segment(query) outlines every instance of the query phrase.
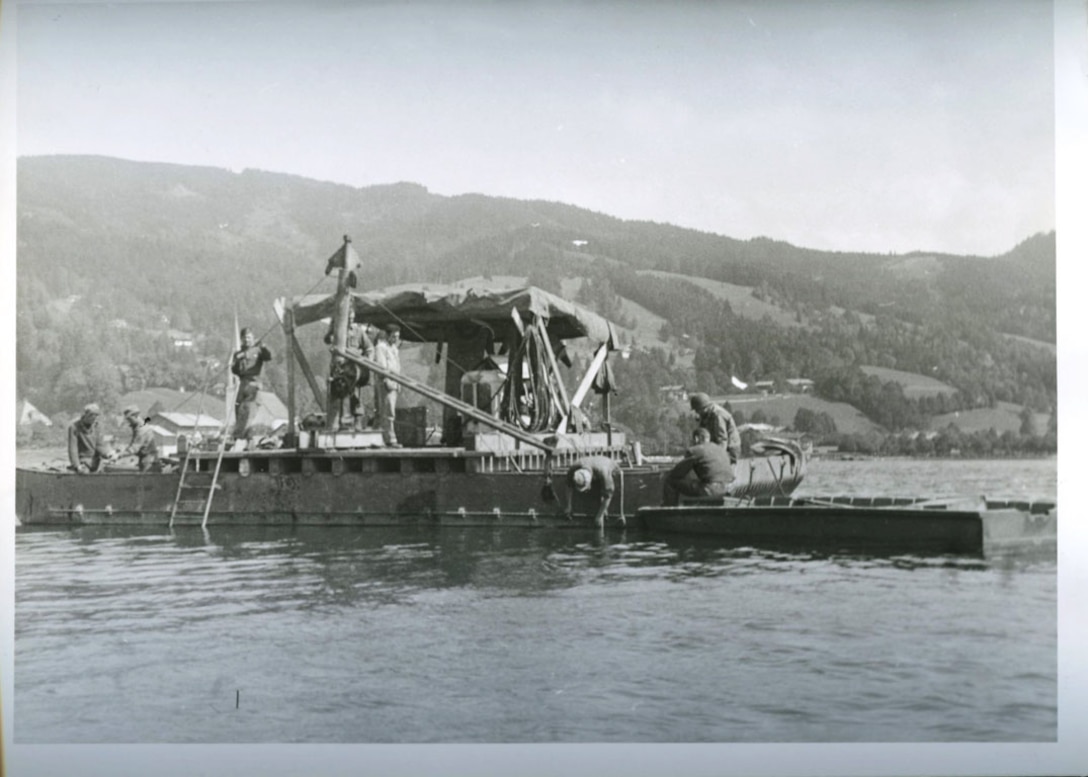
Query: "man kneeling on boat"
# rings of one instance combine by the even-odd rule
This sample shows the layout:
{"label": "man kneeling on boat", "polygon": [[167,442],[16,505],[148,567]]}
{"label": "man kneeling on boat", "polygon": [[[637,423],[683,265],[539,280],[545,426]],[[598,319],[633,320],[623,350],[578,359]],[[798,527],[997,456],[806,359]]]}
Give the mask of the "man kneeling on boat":
{"label": "man kneeling on boat", "polygon": [[692,446],[686,451],[683,459],[674,466],[665,478],[663,505],[674,506],[678,504],[680,495],[691,496],[720,496],[725,494],[734,477],[730,455],[724,447],[712,443],[710,434],[705,428],[699,427],[692,433]]}
{"label": "man kneeling on boat", "polygon": [[[602,527],[615,489],[615,481],[617,477],[623,478],[618,462],[604,456],[588,456],[581,458],[569,468],[566,476],[567,486],[567,498],[566,515],[568,519],[573,518],[573,495],[576,490],[584,493],[595,487],[599,496],[598,509],[595,518],[598,527]],[[626,523],[624,516],[620,514],[621,523]]]}
{"label": "man kneeling on boat", "polygon": [[133,405],[124,409],[123,414],[125,422],[129,424],[132,431],[132,436],[130,444],[118,453],[118,457],[129,456],[137,456],[137,467],[140,472],[156,471],[160,469],[158,444],[151,427],[145,418],[141,417],[138,406]]}

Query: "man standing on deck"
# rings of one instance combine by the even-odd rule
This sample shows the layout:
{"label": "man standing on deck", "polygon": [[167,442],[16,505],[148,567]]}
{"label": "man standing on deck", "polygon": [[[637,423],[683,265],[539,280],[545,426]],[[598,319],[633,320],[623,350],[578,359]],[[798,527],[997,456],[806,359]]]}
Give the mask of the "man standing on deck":
{"label": "man standing on deck", "polygon": [[260,375],[264,364],[272,359],[272,355],[268,348],[255,339],[250,329],[246,327],[241,330],[242,347],[231,356],[231,372],[239,378],[238,392],[235,403],[235,417],[234,440],[246,440],[251,416],[256,407],[259,392],[261,388]]}
{"label": "man standing on deck", "polygon": [[729,411],[720,405],[711,402],[707,394],[700,392],[690,395],[690,406],[697,416],[699,427],[706,429],[710,436],[710,441],[714,444],[722,446],[727,450],[732,464],[736,464],[741,454],[741,441],[735,420]]}
{"label": "man standing on deck", "polygon": [[[385,443],[391,448],[401,448],[397,440],[395,429],[396,406],[400,384],[390,378],[382,377],[375,384],[376,399],[378,407],[379,423]],[[401,370],[399,353],[400,327],[395,324],[389,324],[379,338],[375,348],[375,360],[381,367],[393,373],[399,374]]]}
{"label": "man standing on deck", "polygon": [[700,426],[692,433],[692,445],[685,453],[684,458],[673,467],[667,475],[664,485],[663,505],[668,506],[677,506],[681,494],[688,496],[720,496],[726,494],[727,486],[735,479],[729,454],[722,446],[713,444],[710,440],[710,433]]}
{"label": "man standing on deck", "polygon": [[123,412],[124,419],[130,426],[132,430],[132,438],[130,444],[120,452],[119,456],[133,455],[137,457],[138,470],[142,473],[150,470],[157,465],[159,453],[158,445],[151,427],[140,415],[138,406],[128,406]]}
{"label": "man standing on deck", "polygon": [[[591,488],[596,489],[599,500],[595,520],[598,527],[603,528],[604,522],[615,488],[615,481],[617,477],[623,478],[618,463],[613,459],[603,456],[587,456],[581,458],[569,468],[566,476],[567,494],[566,518],[573,519],[573,496],[575,491],[588,492]],[[621,523],[626,524],[625,518],[620,514]]]}
{"label": "man standing on deck", "polygon": [[[338,357],[334,356],[330,369],[330,380],[334,389],[333,395],[341,429],[349,428],[359,432],[366,424],[366,410],[361,391],[370,381],[370,373],[369,369]],[[375,360],[375,345],[367,330],[367,325],[354,323],[354,309],[349,307],[348,314],[347,339],[345,345],[346,350],[353,355]],[[335,332],[332,325],[323,340],[330,345],[335,344]],[[348,398],[348,415],[344,414],[344,398]]]}
{"label": "man standing on deck", "polygon": [[86,405],[81,416],[70,423],[67,429],[68,452],[71,469],[82,474],[99,471],[103,460],[109,460],[114,457],[105,440],[98,423],[101,412],[97,404],[91,403]]}

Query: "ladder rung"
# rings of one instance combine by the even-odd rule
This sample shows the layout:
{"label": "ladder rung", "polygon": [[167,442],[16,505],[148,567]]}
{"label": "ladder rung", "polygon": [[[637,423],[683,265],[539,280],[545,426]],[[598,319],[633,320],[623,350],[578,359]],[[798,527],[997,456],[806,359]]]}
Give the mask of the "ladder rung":
{"label": "ladder rung", "polygon": [[[217,483],[221,464],[225,450],[225,438],[220,442],[214,471],[210,473],[206,472],[190,472],[189,464],[193,449],[189,449],[181,466],[178,486],[170,516],[171,526],[174,518],[179,511],[202,514],[206,521],[215,492],[223,487]],[[203,499],[191,500],[182,500],[183,491],[200,491],[205,495]],[[194,477],[199,481],[195,484],[186,484],[186,475]]]}

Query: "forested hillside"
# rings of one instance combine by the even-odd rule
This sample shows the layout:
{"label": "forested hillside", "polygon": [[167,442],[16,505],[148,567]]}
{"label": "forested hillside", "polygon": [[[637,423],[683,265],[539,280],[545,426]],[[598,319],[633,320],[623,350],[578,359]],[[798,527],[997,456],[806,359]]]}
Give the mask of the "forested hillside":
{"label": "forested hillside", "polygon": [[[445,198],[413,183],[357,188],[268,172],[224,170],[90,157],[21,158],[18,167],[18,394],[49,414],[70,412],[92,398],[108,405],[127,390],[158,385],[195,389],[216,383],[229,346],[235,316],[282,344],[271,309],[272,299],[332,288],[323,274],[325,260],[349,233],[365,264],[363,286],[510,274],[553,291],[578,278],[576,298],[624,326],[633,308],[666,321],[654,337],[628,334],[632,358],[616,362],[620,389],[615,410],[636,432],[668,441],[676,410],[660,403],[660,386],[680,384],[712,393],[727,392],[732,376],[748,382],[807,377],[824,399],[853,404],[890,432],[924,428],[938,415],[1008,402],[1056,417],[1056,364],[1055,333],[1055,234],[1032,235],[1000,257],[823,253],[764,238],[745,241],[661,224],[626,221],[564,204],[469,195]],[[954,392],[912,397],[864,366],[924,374],[952,387]],[[750,317],[755,305],[735,310],[706,280],[744,287],[774,316]],[[270,377],[283,391],[282,345]],[[193,335],[194,347],[178,348],[177,333]]]}

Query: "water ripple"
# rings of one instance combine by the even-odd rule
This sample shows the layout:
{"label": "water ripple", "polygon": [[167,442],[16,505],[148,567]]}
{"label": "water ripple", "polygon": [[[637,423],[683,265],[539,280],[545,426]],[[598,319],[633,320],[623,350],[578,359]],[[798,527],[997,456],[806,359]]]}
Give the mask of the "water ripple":
{"label": "water ripple", "polygon": [[16,742],[185,741],[482,742],[555,741],[1052,741],[1056,734],[1057,652],[1056,575],[1054,565],[994,565],[953,558],[863,557],[720,547],[681,538],[651,541],[629,536],[616,543],[591,531],[253,530],[161,533],[84,529],[71,532],[20,531],[16,537]]}

